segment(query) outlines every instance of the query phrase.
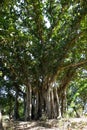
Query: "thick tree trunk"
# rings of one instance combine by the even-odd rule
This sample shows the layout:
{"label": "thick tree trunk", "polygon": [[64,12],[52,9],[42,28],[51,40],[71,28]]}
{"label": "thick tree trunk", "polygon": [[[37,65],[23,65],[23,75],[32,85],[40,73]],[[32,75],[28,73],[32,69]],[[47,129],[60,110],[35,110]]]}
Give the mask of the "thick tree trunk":
{"label": "thick tree trunk", "polygon": [[38,105],[38,117],[39,119],[42,115],[42,112],[44,108],[43,106],[44,106],[43,91],[41,89],[38,94],[39,94],[38,97],[39,98],[38,102],[39,100]]}
{"label": "thick tree trunk", "polygon": [[61,110],[60,106],[59,97],[57,89],[57,87],[55,87],[54,90],[54,95],[55,107],[56,111],[55,109],[56,113],[55,118],[60,118],[61,116]]}
{"label": "thick tree trunk", "polygon": [[50,118],[54,118],[61,117],[61,107],[60,106],[58,93],[57,88],[53,88],[52,86],[52,88],[50,87],[49,89],[44,92],[43,90],[44,99],[45,103],[44,102],[45,109],[43,108],[46,113],[47,117]]}
{"label": "thick tree trunk", "polygon": [[26,107],[25,120],[31,120],[32,114],[32,89],[30,84],[28,83],[27,82],[26,91]]}
{"label": "thick tree trunk", "polygon": [[46,93],[45,91],[45,96],[46,108],[47,117],[50,119],[51,117],[51,102],[50,93],[50,89],[48,89]]}

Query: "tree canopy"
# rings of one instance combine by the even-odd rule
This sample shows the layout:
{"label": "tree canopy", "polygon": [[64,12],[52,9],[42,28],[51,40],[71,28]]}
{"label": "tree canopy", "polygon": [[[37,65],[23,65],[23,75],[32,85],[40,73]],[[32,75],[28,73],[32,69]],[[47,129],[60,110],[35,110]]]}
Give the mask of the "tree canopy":
{"label": "tree canopy", "polygon": [[[34,95],[36,99],[36,92],[44,93],[43,98],[43,105],[41,111],[44,109],[44,111],[49,111],[49,107],[47,106],[45,98],[48,94],[48,90],[57,85],[58,93],[61,97],[65,90],[68,86],[71,80],[73,80],[77,75],[79,68],[82,72],[82,68],[83,69],[87,70],[86,63],[87,65],[87,42],[86,44],[87,38],[87,6],[86,1],[78,0],[74,1],[74,0],[34,0],[36,1],[28,0],[24,1],[24,0],[11,0],[9,1],[5,1],[0,4],[1,8],[0,11],[0,76],[1,80],[0,83],[1,91],[4,86],[8,94],[8,91],[13,94],[13,98],[17,89],[21,93],[17,95],[21,95],[26,95],[26,100],[28,99],[29,102],[31,102]],[[26,107],[27,111],[31,113],[32,109],[26,101]],[[32,90],[32,95],[30,94]],[[26,115],[29,116],[29,113]],[[11,91],[15,91],[12,93]],[[45,104],[45,108],[43,107]],[[29,90],[26,89],[29,88]]]}

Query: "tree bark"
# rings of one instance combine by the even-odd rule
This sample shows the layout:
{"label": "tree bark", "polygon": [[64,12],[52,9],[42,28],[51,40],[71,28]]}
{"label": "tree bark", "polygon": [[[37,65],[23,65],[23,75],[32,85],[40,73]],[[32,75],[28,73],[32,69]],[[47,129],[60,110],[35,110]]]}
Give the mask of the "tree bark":
{"label": "tree bark", "polygon": [[54,101],[54,95],[53,88],[51,88],[50,94],[51,98],[50,96],[51,100],[51,118],[55,118],[56,114],[56,109]]}
{"label": "tree bark", "polygon": [[51,118],[51,102],[50,93],[50,89],[48,89],[45,93],[44,97],[45,96],[46,109],[47,117],[50,118]]}
{"label": "tree bark", "polygon": [[39,97],[38,92],[37,90],[36,94],[35,107],[35,119],[38,119],[38,111],[39,105],[38,107],[39,103]]}
{"label": "tree bark", "polygon": [[55,105],[56,113],[55,118],[60,117],[61,117],[61,114],[60,110],[61,112],[60,107],[59,97],[58,94],[57,87],[55,87],[54,90],[54,97]]}
{"label": "tree bark", "polygon": [[39,119],[42,115],[42,112],[44,108],[43,109],[44,103],[43,94],[45,93],[41,90],[43,89],[41,89],[38,94],[38,100],[39,98],[38,103],[38,117]]}
{"label": "tree bark", "polygon": [[62,89],[61,96],[61,113],[63,118],[64,116],[64,115],[66,112],[67,105],[66,107],[67,104],[66,99],[66,89],[64,89],[63,91]]}
{"label": "tree bark", "polygon": [[25,120],[31,120],[32,114],[32,89],[30,84],[28,83],[27,82],[26,91],[26,107]]}

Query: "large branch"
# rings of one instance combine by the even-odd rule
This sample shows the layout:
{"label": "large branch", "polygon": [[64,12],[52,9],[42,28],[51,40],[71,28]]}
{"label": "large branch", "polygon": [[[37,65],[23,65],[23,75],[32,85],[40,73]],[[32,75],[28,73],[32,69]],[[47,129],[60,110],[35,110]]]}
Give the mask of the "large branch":
{"label": "large branch", "polygon": [[71,42],[68,42],[64,47],[61,53],[62,53],[62,55],[59,60],[58,63],[60,64],[57,64],[57,66],[54,72],[52,78],[51,76],[50,82],[51,82],[55,81],[53,80],[56,79],[56,78],[60,72],[61,71],[61,67],[64,68],[62,67],[63,61],[64,61],[69,50],[75,45],[75,41],[77,40],[80,35],[82,35],[82,32],[80,33],[75,37],[72,39],[71,38]]}
{"label": "large branch", "polygon": [[67,88],[65,87],[67,87],[74,76],[77,69],[78,68],[69,68],[65,73],[62,78],[61,81],[59,88],[58,87],[59,92],[60,92],[65,89]]}
{"label": "large branch", "polygon": [[87,63],[87,59],[85,60],[77,63],[66,65],[68,66],[63,66],[59,69],[62,70],[67,69],[71,67],[71,68],[74,67],[79,67]]}

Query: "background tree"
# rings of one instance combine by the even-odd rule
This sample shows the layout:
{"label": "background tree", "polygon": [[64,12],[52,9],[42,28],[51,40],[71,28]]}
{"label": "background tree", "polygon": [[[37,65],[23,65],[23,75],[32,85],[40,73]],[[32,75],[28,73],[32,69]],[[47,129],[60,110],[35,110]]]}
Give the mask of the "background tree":
{"label": "background tree", "polygon": [[81,113],[80,114],[81,115],[78,114],[77,115],[78,117],[78,115],[80,116],[84,114],[83,113],[87,112],[86,111],[87,97],[86,99],[87,95],[86,97],[87,93],[86,94],[87,85],[87,81],[86,83],[87,75],[87,71],[83,69],[82,68],[82,72],[81,70],[77,72],[77,77],[79,78],[77,78],[73,81],[71,83],[69,89],[68,87],[69,91],[68,89],[68,96],[67,94],[68,98],[67,96],[68,102],[68,107],[71,108],[69,107],[77,109],[75,110],[77,113]]}

